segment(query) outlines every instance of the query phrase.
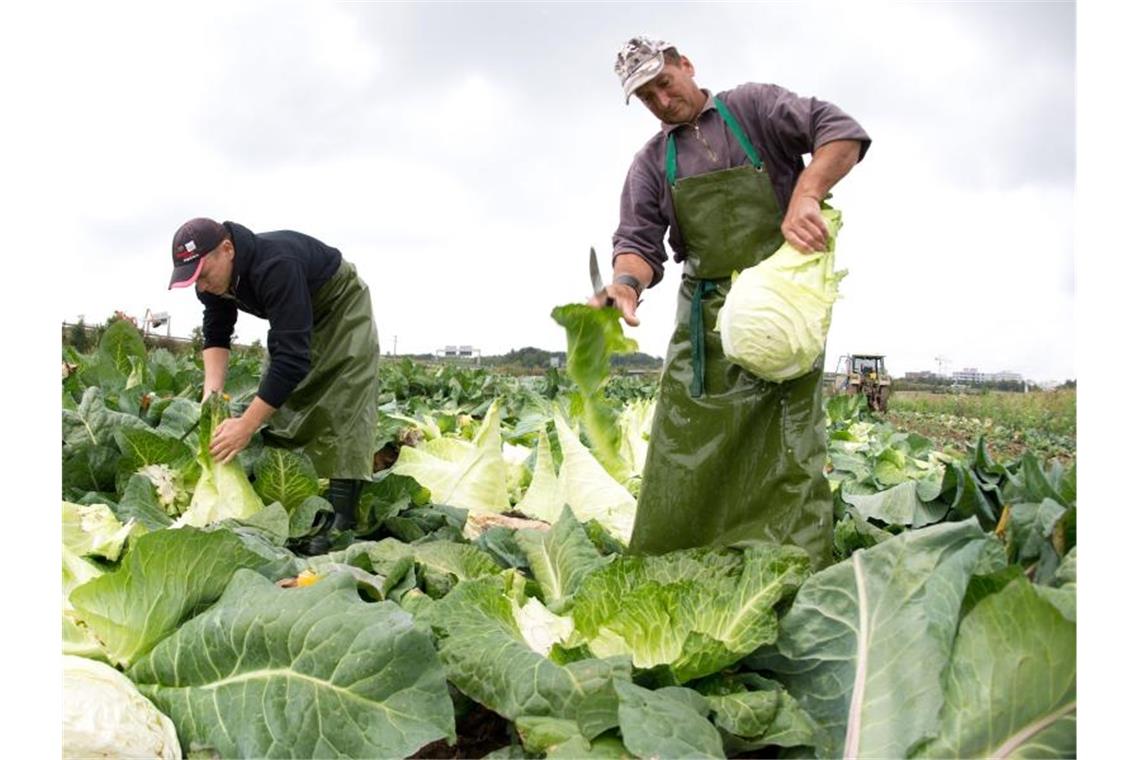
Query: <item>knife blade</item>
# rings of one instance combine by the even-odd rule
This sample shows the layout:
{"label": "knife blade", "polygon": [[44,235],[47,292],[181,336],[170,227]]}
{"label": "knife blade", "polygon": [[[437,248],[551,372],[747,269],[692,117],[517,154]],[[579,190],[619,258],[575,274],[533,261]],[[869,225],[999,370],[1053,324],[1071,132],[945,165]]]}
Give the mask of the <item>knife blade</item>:
{"label": "knife blade", "polygon": [[[595,296],[601,293],[606,289],[601,276],[595,249],[591,245],[590,252],[590,275],[593,289]],[[614,299],[607,295],[605,302],[605,306],[614,306]]]}

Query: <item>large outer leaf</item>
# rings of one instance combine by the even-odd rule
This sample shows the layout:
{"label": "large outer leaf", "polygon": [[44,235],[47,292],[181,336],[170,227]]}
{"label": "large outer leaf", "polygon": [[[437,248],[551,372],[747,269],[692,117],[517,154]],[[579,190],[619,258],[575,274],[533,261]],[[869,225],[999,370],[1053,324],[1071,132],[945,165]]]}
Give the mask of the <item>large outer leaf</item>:
{"label": "large outer leaf", "polygon": [[280,502],[290,514],[308,498],[319,494],[319,483],[317,473],[308,458],[299,454],[283,449],[267,447],[263,452],[256,465],[254,487],[257,493],[265,503]]}
{"label": "large outer leaf", "polygon": [[549,442],[545,433],[540,434],[534,476],[523,498],[517,506],[518,510],[530,516],[553,523],[562,512],[562,508],[568,505],[579,521],[586,522],[594,518],[613,535],[628,544],[636,511],[636,500],[630,492],[611,476],[557,412],[554,417],[562,459],[561,469],[555,475]]}
{"label": "large outer leaf", "polygon": [[512,607],[514,600],[507,594],[503,577],[495,576],[462,583],[430,608],[426,618],[441,636],[439,651],[450,681],[467,695],[512,721],[523,715],[552,717],[575,721],[586,738],[591,739],[618,723],[614,681],[631,679],[628,658],[579,660],[562,667],[530,648],[520,631]]}
{"label": "large outer leaf", "polygon": [[78,623],[74,610],[69,601],[69,595],[73,589],[103,574],[103,570],[92,562],[71,550],[65,541],[62,547],[62,621],[63,653],[105,660],[105,655],[98,641],[87,628]]}
{"label": "large outer leaf", "polygon": [[621,456],[622,434],[617,413],[604,394],[604,387],[609,377],[611,355],[637,351],[637,343],[623,334],[618,310],[613,308],[595,309],[583,304],[569,304],[557,307],[552,312],[552,317],[565,328],[567,336],[567,373],[578,388],[572,395],[575,406],[580,408],[582,422],[594,453],[609,474],[620,482],[627,480],[633,474],[630,464]]}
{"label": "large outer leaf", "polygon": [[499,403],[496,399],[490,408],[472,441],[449,437],[442,437],[427,441],[416,447],[406,446],[401,449],[397,462],[390,470],[395,474],[411,477],[431,491],[432,501],[481,513],[506,511],[509,507],[507,488],[507,468],[502,456]]}
{"label": "large outer leaf", "polygon": [[669,689],[652,691],[628,682],[616,682],[615,687],[619,696],[619,721],[624,745],[637,757],[668,758],[725,758],[724,751],[719,733],[703,714],[694,709],[690,700],[676,697]]}
{"label": "large outer leaf", "polygon": [[1027,451],[1019,462],[1016,473],[1012,474],[1001,490],[1005,503],[1028,502],[1041,502],[1047,499],[1051,499],[1065,507],[1075,507],[1075,500],[1066,497],[1075,496],[1075,490],[1064,482],[1064,472],[1059,470],[1054,473],[1052,480],[1043,470],[1040,462],[1034,454]]}
{"label": "large outer leaf", "polygon": [[963,595],[975,566],[999,549],[973,520],[907,532],[870,549],[857,551],[850,559],[814,575],[800,588],[790,612],[780,621],[779,656],[757,658],[752,664],[774,671],[796,699],[821,726],[823,745],[817,748],[820,757],[905,757],[913,745],[935,734],[943,699],[939,676],[949,660]]}
{"label": "large outer leaf", "polygon": [[1047,498],[1039,503],[1016,503],[1011,506],[1007,542],[1011,559],[1024,565],[1036,562],[1035,579],[1041,583],[1051,583],[1052,577],[1060,562],[1052,537],[1058,522],[1065,516],[1066,508],[1051,498]]}
{"label": "large outer leaf", "polygon": [[[947,506],[939,503],[929,504],[923,500],[922,481],[907,480],[875,494],[863,495],[843,493],[842,499],[849,504],[864,518],[875,519],[890,525],[921,527],[941,520],[947,512]],[[937,496],[937,488],[933,494],[926,494],[932,498]]]}
{"label": "large outer leaf", "polygon": [[558,518],[565,503],[565,496],[555,467],[549,438],[544,428],[539,431],[533,476],[522,498],[516,505],[516,510],[534,518],[554,523]]}
{"label": "large outer leaf", "polygon": [[736,755],[769,746],[808,747],[815,746],[818,728],[815,722],[778,682],[748,672],[731,675],[716,675],[698,682],[693,686],[703,694],[714,715],[714,723],[722,732],[726,753]]}
{"label": "large outer leaf", "polygon": [[680,682],[711,674],[745,657],[760,646],[775,642],[777,633],[776,605],[799,587],[809,573],[809,559],[802,549],[763,544],[737,551],[705,549],[683,550],[660,556],[624,556],[586,578],[579,589],[573,611],[576,628],[596,656],[630,655],[639,669],[668,665]]}
{"label": "large outer leaf", "polygon": [[593,453],[583,445],[578,437],[560,416],[555,414],[555,424],[563,459],[559,475],[562,503],[569,505],[577,518],[583,522],[596,518],[611,534],[628,544],[631,535],[636,508],[636,499],[603,468]]}
{"label": "large outer leaf", "polygon": [[409,558],[419,567],[427,593],[434,598],[442,597],[452,589],[457,582],[497,574],[502,570],[490,555],[473,545],[443,540],[408,544],[393,538],[386,538],[368,547],[367,555],[377,574],[387,577],[399,574]]}
{"label": "large outer leaf", "polygon": [[648,443],[656,408],[656,400],[652,398],[629,401],[620,413],[620,423],[622,432],[621,455],[632,475],[639,475],[643,472],[648,451]]}
{"label": "large outer leaf", "polygon": [[148,353],[148,367],[150,375],[153,379],[153,390],[161,395],[175,395],[183,389],[178,386],[178,361],[171,352],[163,348],[159,348]]}
{"label": "large outer leaf", "polygon": [[986,495],[986,488],[994,489],[996,502],[996,489],[988,483],[982,484],[972,470],[955,461],[946,463],[941,492],[942,500],[950,502],[950,507],[957,519],[962,519],[977,516],[981,525],[987,529],[992,529],[997,522],[994,506]]}
{"label": "large outer leaf", "polygon": [[584,578],[605,563],[569,507],[565,507],[561,517],[550,530],[542,531],[531,529],[519,530],[516,535],[517,542],[527,556],[528,563],[540,585],[546,606],[556,612],[561,611],[576,592]]}
{"label": "large outer leaf", "polygon": [[146,357],[146,348],[141,335],[136,327],[126,320],[118,320],[107,326],[101,338],[97,353],[100,359],[107,361],[123,376],[129,376],[132,371],[132,365],[131,358],[145,363]]}
{"label": "large outer leaf", "polygon": [[1053,758],[1076,757],[1076,622],[1066,619],[1054,606],[1040,597],[1030,582],[1022,576],[978,603],[962,621],[946,677],[946,700],[938,738],[918,753],[922,757]]}
{"label": "large outer leaf", "polygon": [[156,431],[161,434],[174,437],[179,439],[191,429],[197,426],[202,412],[202,406],[196,402],[185,398],[174,398],[161,410],[161,417]]}
{"label": "large outer leaf", "polygon": [[333,575],[310,587],[284,590],[251,571],[238,571],[220,600],[209,610],[185,625],[128,672],[132,679],[174,722],[184,747],[212,747],[224,757],[406,757],[434,739],[455,738],[453,710],[443,673],[428,633],[414,626],[411,616],[390,602],[366,603],[358,597],[355,580],[348,574]]}
{"label": "large outer leaf", "polygon": [[162,511],[175,514],[183,508],[190,497],[193,484],[197,482],[201,468],[191,447],[171,436],[147,429],[125,428],[115,432],[114,436],[116,443],[122,454],[118,462],[116,482],[117,490],[123,491],[135,475],[141,472],[157,487],[161,486],[158,501],[162,506]]}
{"label": "large outer leaf", "polygon": [[121,521],[134,519],[149,530],[160,530],[170,526],[173,520],[167,515],[155,494],[155,487],[145,475],[135,474],[128,481],[122,497],[113,510]]}
{"label": "large outer leaf", "polygon": [[77,616],[102,642],[113,662],[125,666],[131,664],[178,628],[185,620],[220,596],[230,578],[237,569],[261,566],[262,559],[246,549],[238,537],[227,531],[207,533],[191,528],[146,533],[133,543],[122,564],[115,572],[100,576],[75,589],[69,597]]}
{"label": "large outer leaf", "polygon": [[63,485],[82,490],[114,490],[115,476],[120,453],[115,441],[115,431],[128,428],[147,429],[146,423],[137,416],[107,409],[102,391],[96,387],[88,387],[75,410],[64,409],[62,413],[63,463]]}
{"label": "large outer leaf", "polygon": [[114,439],[123,455],[122,466],[132,473],[147,465],[164,464],[176,468],[194,458],[194,452],[189,446],[175,438],[144,428],[125,428],[114,432]]}

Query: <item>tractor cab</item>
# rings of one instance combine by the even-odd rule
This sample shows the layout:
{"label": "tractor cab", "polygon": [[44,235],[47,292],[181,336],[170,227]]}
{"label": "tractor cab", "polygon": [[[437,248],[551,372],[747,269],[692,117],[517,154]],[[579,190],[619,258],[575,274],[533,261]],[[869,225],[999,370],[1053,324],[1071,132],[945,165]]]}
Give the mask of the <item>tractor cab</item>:
{"label": "tractor cab", "polygon": [[861,394],[867,397],[871,411],[886,412],[891,382],[885,366],[885,356],[880,354],[857,354],[841,356],[836,375],[836,391],[851,394]]}

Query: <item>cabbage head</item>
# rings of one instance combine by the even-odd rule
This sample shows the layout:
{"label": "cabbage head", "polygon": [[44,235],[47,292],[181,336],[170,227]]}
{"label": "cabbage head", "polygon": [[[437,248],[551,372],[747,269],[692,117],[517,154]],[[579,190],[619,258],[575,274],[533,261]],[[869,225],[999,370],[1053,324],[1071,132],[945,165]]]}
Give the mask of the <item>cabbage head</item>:
{"label": "cabbage head", "polygon": [[103,569],[88,558],[96,557],[114,562],[118,560],[125,543],[138,525],[131,519],[124,526],[105,504],[83,505],[62,501],[62,636],[64,653],[104,659],[105,655],[98,641],[77,618],[69,599],[71,591],[90,580],[103,574]]}
{"label": "cabbage head", "polygon": [[178,737],[172,721],[143,696],[127,677],[109,665],[82,657],[64,655],[63,758],[91,758],[114,757],[180,759],[182,755]]}
{"label": "cabbage head", "polygon": [[772,382],[782,382],[806,375],[823,353],[830,322],[832,305],[838,297],[838,284],[847,271],[834,272],[835,238],[842,224],[839,210],[826,208],[821,211],[829,232],[828,251],[803,254],[786,242],[774,253],[762,262],[741,272],[734,280],[717,319],[716,329],[721,335],[723,348],[728,359],[763,379]]}
{"label": "cabbage head", "polygon": [[113,562],[118,560],[124,544],[135,528],[134,520],[129,520],[124,526],[107,505],[99,503],[84,505],[62,501],[62,537],[64,548],[71,551],[77,556],[96,556]]}
{"label": "cabbage head", "polygon": [[220,394],[214,393],[202,405],[202,415],[199,424],[199,447],[197,458],[201,471],[187,510],[171,527],[176,528],[186,525],[201,527],[226,519],[246,519],[259,511],[265,506],[249,480],[237,457],[224,465],[215,460],[210,453],[209,449],[214,430],[221,422],[229,417],[228,405]]}

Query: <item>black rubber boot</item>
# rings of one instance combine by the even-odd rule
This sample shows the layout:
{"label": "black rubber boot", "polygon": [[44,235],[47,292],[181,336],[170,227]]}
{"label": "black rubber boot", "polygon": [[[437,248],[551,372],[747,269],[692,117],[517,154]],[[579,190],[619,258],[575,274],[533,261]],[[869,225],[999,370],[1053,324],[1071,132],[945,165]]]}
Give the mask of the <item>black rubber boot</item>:
{"label": "black rubber boot", "polygon": [[321,555],[329,552],[331,545],[329,534],[334,519],[326,513],[320,513],[316,526],[317,532],[312,536],[299,540],[296,549],[302,553],[309,556]]}
{"label": "black rubber boot", "polygon": [[327,498],[334,508],[335,517],[333,524],[334,529],[340,531],[346,530],[356,527],[356,510],[363,484],[362,480],[340,479],[330,480]]}

